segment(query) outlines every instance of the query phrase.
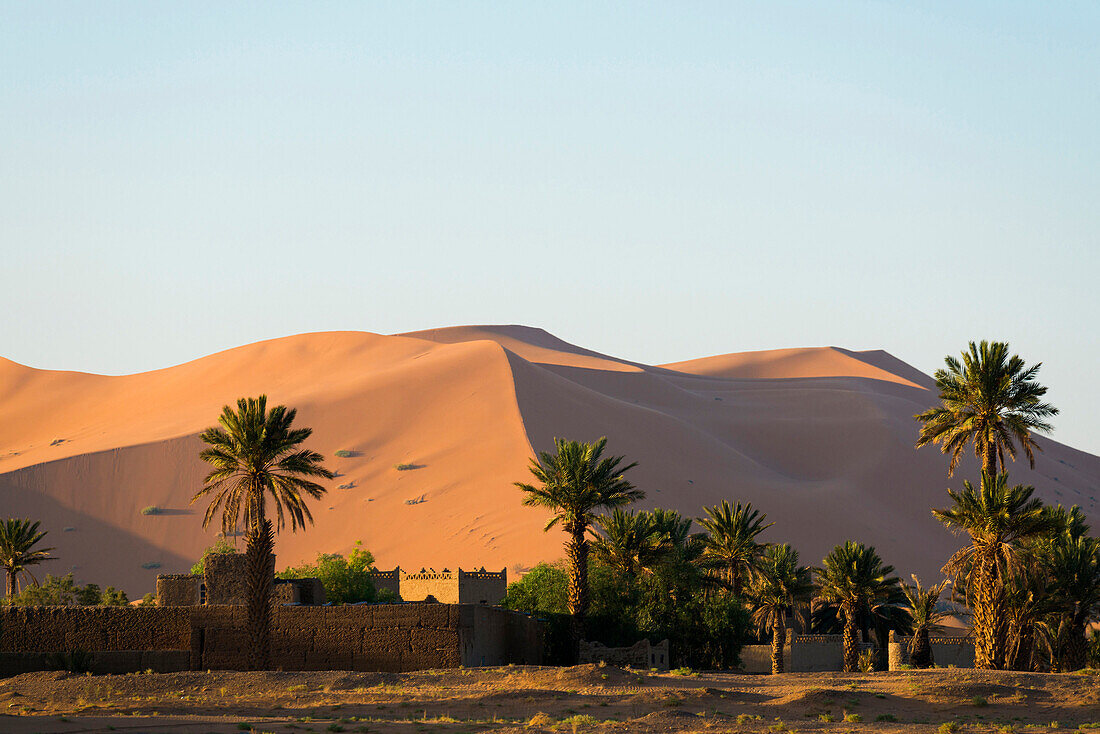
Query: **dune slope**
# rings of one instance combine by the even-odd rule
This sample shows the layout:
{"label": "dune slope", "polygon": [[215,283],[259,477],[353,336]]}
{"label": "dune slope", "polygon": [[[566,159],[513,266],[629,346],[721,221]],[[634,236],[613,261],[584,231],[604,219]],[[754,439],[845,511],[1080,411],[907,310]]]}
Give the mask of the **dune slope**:
{"label": "dune slope", "polygon": [[[766,538],[793,542],[813,564],[835,543],[851,538],[873,543],[902,574],[934,575],[958,542],[932,520],[929,508],[946,500],[946,459],[935,450],[916,451],[914,414],[935,401],[928,377],[886,353],[824,348],[733,354],[658,366],[641,365],[573,346],[541,330],[517,326],[453,327],[392,336],[353,332],[307,334],[252,344],[164,370],[118,377],[38,370],[0,359],[0,515],[42,518],[59,558],[44,570],[124,588],[133,595],[152,590],[157,573],[185,571],[218,532],[201,528],[203,506],[189,503],[204,474],[197,433],[214,422],[222,405],[260,392],[298,409],[300,422],[315,429],[310,443],[339,474],[325,499],[314,504],[315,525],[302,533],[283,532],[276,543],[280,566],[295,564],[320,552],[347,552],[358,539],[374,552],[380,566],[521,568],[561,556],[561,533],[542,533],[545,513],[524,506],[512,482],[526,480],[528,458],[560,436],[589,440],[607,434],[611,451],[640,462],[630,476],[648,495],[642,507],[668,506],[692,516],[722,499],[751,501],[777,522]],[[1045,500],[1080,505],[1095,519],[1100,459],[1046,439],[1034,472],[1017,463],[1013,479],[1033,484]],[[953,486],[976,471],[973,462],[962,465]]]}

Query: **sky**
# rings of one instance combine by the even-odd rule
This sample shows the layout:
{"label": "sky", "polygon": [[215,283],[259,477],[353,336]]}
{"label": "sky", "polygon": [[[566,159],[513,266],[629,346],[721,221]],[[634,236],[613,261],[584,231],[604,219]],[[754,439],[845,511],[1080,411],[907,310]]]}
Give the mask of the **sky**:
{"label": "sky", "polygon": [[1100,455],[1100,338],[1100,43],[1100,3],[981,2],[355,3],[219,3],[0,2],[0,356],[37,367],[119,374],[164,367],[260,339],[321,330],[403,331],[470,323],[525,323],[597,351],[652,364],[745,350],[808,346],[883,349],[929,373],[973,339],[1005,339],[1029,363],[1040,361],[1049,399],[1061,409],[1054,438]]}

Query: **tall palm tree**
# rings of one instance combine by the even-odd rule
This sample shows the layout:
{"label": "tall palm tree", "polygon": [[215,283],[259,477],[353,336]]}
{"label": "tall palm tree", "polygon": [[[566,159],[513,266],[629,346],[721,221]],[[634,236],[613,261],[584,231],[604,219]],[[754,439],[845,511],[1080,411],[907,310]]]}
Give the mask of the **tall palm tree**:
{"label": "tall palm tree", "polygon": [[1034,487],[1018,485],[1009,488],[1005,472],[992,477],[984,472],[980,488],[976,488],[968,481],[964,481],[964,490],[960,492],[949,489],[948,493],[954,504],[948,508],[932,510],[933,515],[949,528],[969,535],[971,543],[955,553],[942,570],[965,590],[967,604],[973,612],[975,645],[975,667],[981,669],[1001,669],[1005,664],[1007,620],[1004,610],[1004,574],[1017,571],[1024,555],[1022,545],[1025,541],[1056,531],[1059,525],[1058,520],[1043,507],[1040,500],[1032,498]]}
{"label": "tall palm tree", "polygon": [[894,570],[894,566],[884,565],[874,548],[848,540],[845,544],[836,546],[823,561],[823,568],[816,569],[819,603],[835,605],[843,618],[843,642],[844,672],[856,672],[858,668],[859,645],[858,626],[861,613],[866,614],[883,599],[895,597],[899,580],[891,575]]}
{"label": "tall palm tree", "polygon": [[934,663],[930,642],[930,633],[939,631],[941,621],[948,615],[937,608],[940,596],[948,584],[946,580],[929,587],[924,587],[916,575],[912,575],[913,585],[904,585],[903,590],[908,602],[912,628],[912,635],[909,646],[910,664],[916,668],[928,668]]}
{"label": "tall palm tree", "polygon": [[267,516],[267,502],[271,500],[276,512],[277,528],[281,530],[287,517],[293,531],[313,520],[305,497],[319,499],[327,490],[311,479],[330,479],[335,475],[323,466],[324,456],[300,446],[313,433],[311,428],[292,428],[297,411],[280,405],[268,410],[266,394],[255,398],[240,398],[235,409],[225,405],[217,425],[202,432],[199,438],[209,446],[199,456],[213,467],[191,502],[210,496],[211,500],[202,522],[205,529],[220,512],[223,533],[230,534],[243,522],[245,527],[248,583],[249,664],[254,670],[267,667],[270,655],[271,606],[274,584],[273,552],[274,530]]}
{"label": "tall palm tree", "polygon": [[696,520],[710,535],[705,539],[704,556],[715,568],[720,569],[733,594],[739,596],[744,582],[751,578],[756,561],[763,547],[755,538],[774,523],[765,523],[766,515],[752,508],[751,503],[730,505],[726,500],[719,505],[703,508],[707,516]]}
{"label": "tall palm tree", "polygon": [[798,553],[788,544],[767,547],[760,559],[758,570],[752,581],[750,592],[753,606],[752,619],[761,633],[770,632],[772,637],[771,661],[773,674],[784,673],[783,648],[786,643],[786,619],[788,613],[808,606],[813,590],[810,569],[798,565]]}
{"label": "tall palm tree", "polygon": [[4,569],[7,575],[6,597],[11,598],[20,592],[20,577],[28,577],[37,585],[37,581],[29,569],[33,566],[53,558],[48,554],[55,548],[34,548],[44,537],[47,531],[39,531],[40,521],[32,522],[28,519],[18,519],[12,518],[0,522],[0,568]]}
{"label": "tall palm tree", "polygon": [[570,567],[568,604],[572,619],[571,633],[575,652],[583,635],[589,600],[588,577],[589,543],[585,535],[600,510],[609,510],[630,504],[644,497],[644,492],[636,488],[622,476],[637,463],[622,465],[624,457],[618,456],[603,457],[607,439],[603,436],[594,444],[555,438],[555,453],[541,452],[531,460],[530,470],[537,484],[514,483],[525,495],[522,504],[551,510],[553,515],[545,527],[547,531],[559,523],[568,536],[565,545]]}
{"label": "tall palm tree", "polygon": [[979,343],[970,342],[960,361],[952,356],[945,357],[946,369],[937,370],[934,377],[942,404],[914,416],[922,424],[916,448],[938,443],[942,452],[950,455],[949,476],[953,473],[968,443],[982,463],[982,471],[992,476],[1005,469],[1005,453],[1015,460],[1018,442],[1034,469],[1034,450],[1042,450],[1031,437],[1031,431],[1049,432],[1053,427],[1045,420],[1058,414],[1058,409],[1040,400],[1048,390],[1035,380],[1042,363],[1028,367],[1018,355],[1009,355],[1008,343],[983,341]]}

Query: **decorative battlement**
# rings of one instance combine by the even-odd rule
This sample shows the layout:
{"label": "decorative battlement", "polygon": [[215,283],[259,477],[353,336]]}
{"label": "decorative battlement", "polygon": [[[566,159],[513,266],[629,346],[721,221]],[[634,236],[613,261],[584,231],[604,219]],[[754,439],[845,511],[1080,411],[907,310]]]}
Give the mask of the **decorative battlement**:
{"label": "decorative battlement", "polygon": [[467,571],[460,568],[453,570],[446,568],[438,571],[433,568],[422,568],[417,572],[407,572],[399,567],[389,571],[372,570],[372,578],[377,589],[389,589],[403,601],[436,601],[442,603],[468,603],[490,605],[498,605],[504,598],[507,588],[507,573],[505,568],[498,572],[488,571],[484,568]]}

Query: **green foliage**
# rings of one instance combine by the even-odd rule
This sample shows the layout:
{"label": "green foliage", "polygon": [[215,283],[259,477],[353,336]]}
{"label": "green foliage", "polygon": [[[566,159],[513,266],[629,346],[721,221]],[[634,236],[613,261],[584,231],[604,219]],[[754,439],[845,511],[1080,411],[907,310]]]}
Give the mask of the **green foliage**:
{"label": "green foliage", "polygon": [[518,580],[509,584],[503,605],[507,608],[532,614],[564,614],[568,611],[567,600],[568,573],[560,562],[555,564],[541,563],[532,568]]}
{"label": "green foliage", "polygon": [[875,671],[875,654],[873,650],[864,650],[859,653],[858,662],[858,666],[861,673],[870,673]]}
{"label": "green foliage", "polygon": [[53,558],[48,554],[54,548],[34,548],[45,537],[46,531],[39,531],[40,522],[23,519],[10,518],[0,522],[0,566],[7,575],[7,595],[13,595],[17,592],[20,579],[26,577],[36,581],[28,568]]}
{"label": "green foliage", "polygon": [[47,575],[41,585],[28,586],[19,594],[9,598],[8,603],[18,606],[90,606],[97,605],[124,606],[129,603],[125,593],[110,586],[102,590],[97,584],[91,583],[85,586],[77,585],[71,572],[61,577]]}
{"label": "green foliage", "polygon": [[335,456],[341,458],[347,458],[355,456],[355,452],[348,450],[336,450],[334,453]]}
{"label": "green foliage", "polygon": [[1042,450],[1031,437],[1031,431],[1049,432],[1053,428],[1046,420],[1056,415],[1059,410],[1040,400],[1048,390],[1035,380],[1041,364],[1028,367],[1018,355],[1009,356],[1008,343],[983,341],[978,344],[971,342],[961,361],[951,356],[945,357],[946,369],[937,370],[934,377],[942,403],[914,417],[922,423],[917,448],[931,444],[939,445],[943,453],[950,455],[949,476],[953,473],[967,445],[971,445],[975,454],[982,462],[982,470],[993,476],[1005,468],[1005,453],[1015,460],[1017,442],[1022,448],[1034,469],[1034,450]]}
{"label": "green foliage", "polygon": [[198,575],[202,575],[205,570],[205,564],[207,557],[213,554],[234,554],[238,552],[237,548],[233,544],[228,541],[224,535],[219,535],[215,543],[204,551],[202,556],[191,568],[190,573]]}
{"label": "green foliage", "polygon": [[406,471],[413,470],[419,468],[419,465],[412,463],[400,463],[396,464],[394,468],[398,471]]}
{"label": "green foliage", "polygon": [[204,529],[220,514],[223,533],[229,534],[238,527],[243,515],[247,530],[258,530],[269,505],[274,507],[277,530],[281,530],[288,515],[292,531],[313,521],[306,498],[320,499],[328,490],[312,479],[332,479],[334,474],[323,466],[324,457],[319,453],[303,448],[301,444],[312,435],[312,428],[292,428],[297,411],[280,405],[268,410],[266,394],[255,398],[240,398],[235,411],[230,405],[224,406],[218,425],[204,430],[199,437],[208,447],[200,453],[200,458],[212,467],[191,503],[206,497],[210,499],[203,521]]}
{"label": "green foliage", "polygon": [[157,515],[162,513],[162,508],[155,506],[148,506],[142,509],[141,512],[142,515],[147,516]]}
{"label": "green foliage", "polygon": [[328,554],[320,553],[314,563],[285,569],[275,575],[279,578],[285,579],[300,578],[318,578],[324,586],[328,602],[335,604],[344,604],[376,601],[378,597],[371,574],[375,558],[369,551],[361,547],[361,541],[357,541],[356,546],[347,558],[340,554]]}

